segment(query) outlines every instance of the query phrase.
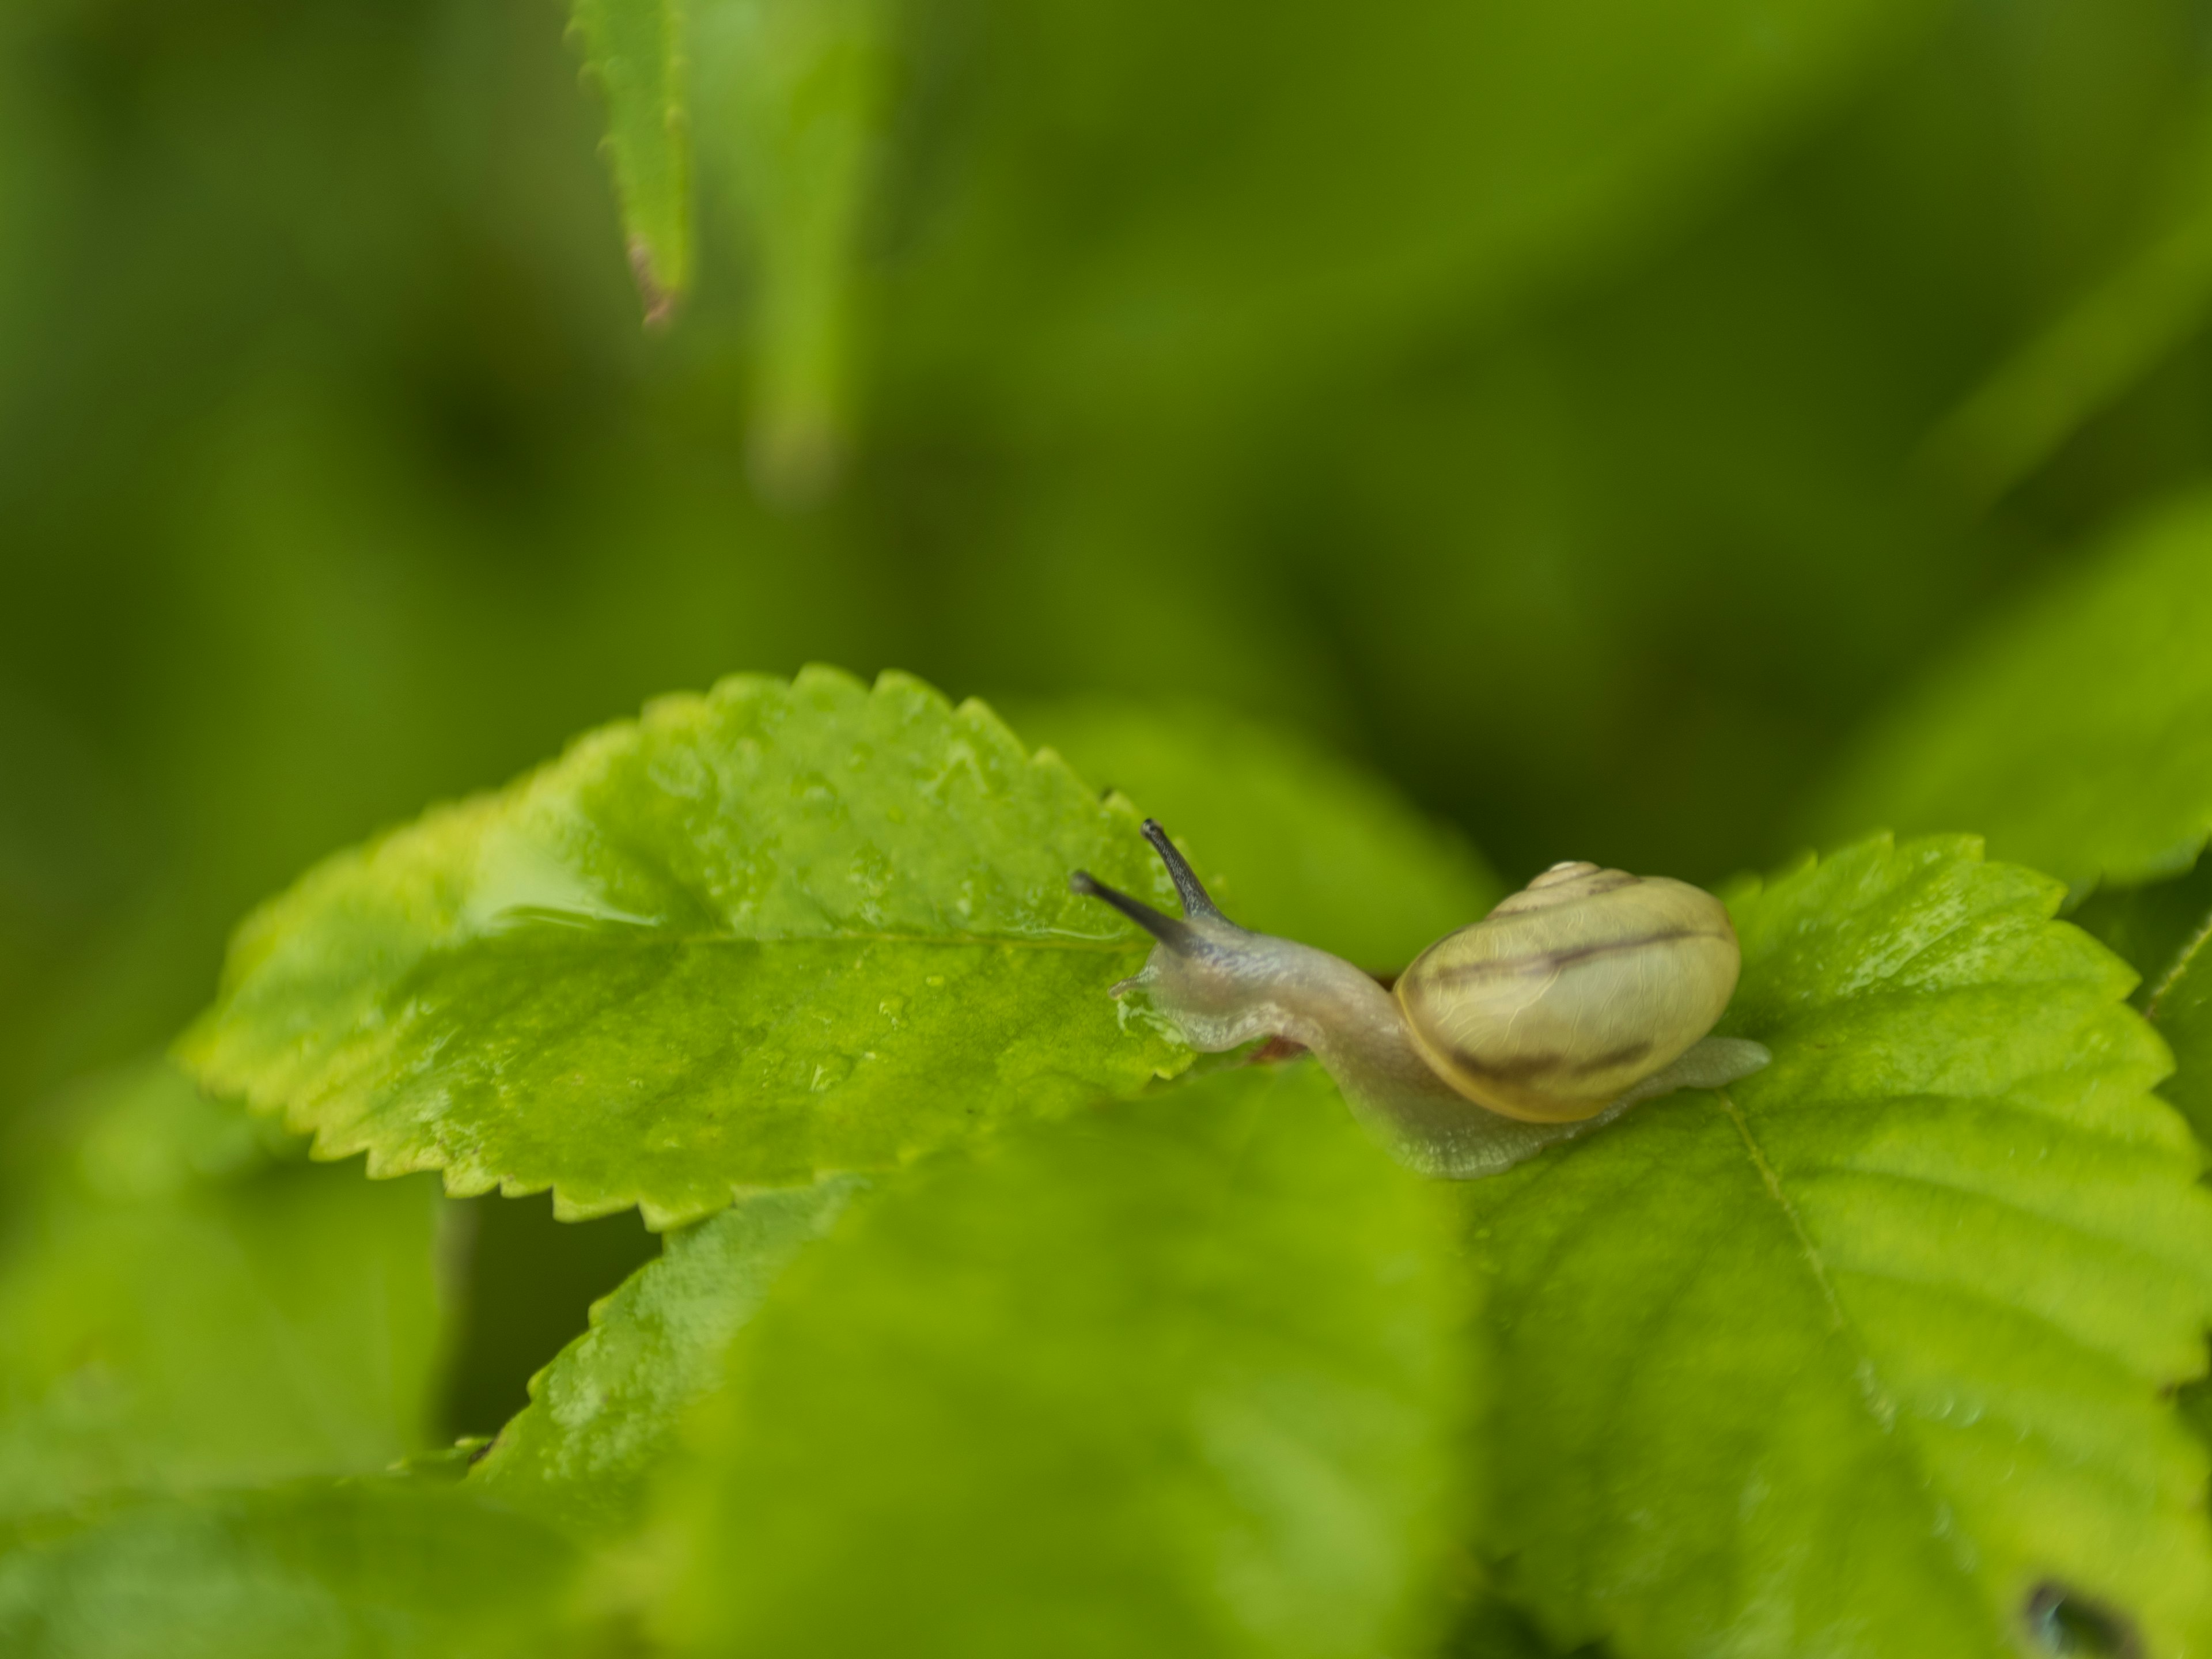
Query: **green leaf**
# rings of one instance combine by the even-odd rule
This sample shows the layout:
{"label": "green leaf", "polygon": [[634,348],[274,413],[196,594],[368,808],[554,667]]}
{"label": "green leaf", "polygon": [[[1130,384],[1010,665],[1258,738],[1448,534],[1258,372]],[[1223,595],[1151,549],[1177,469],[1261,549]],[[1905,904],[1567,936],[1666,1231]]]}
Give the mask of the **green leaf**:
{"label": "green leaf", "polygon": [[240,929],[216,1004],[179,1046],[205,1081],[314,1133],[320,1157],[367,1151],[373,1175],[441,1168],[453,1193],[553,1191],[563,1215],[599,1214],[638,1203],[656,1228],[711,1213],[741,1189],[887,1165],[1009,1121],[1053,1116],[1188,1063],[1179,1043],[1123,1016],[1105,991],[1143,960],[1145,937],[1066,885],[1075,866],[1172,905],[1172,890],[1124,800],[1100,803],[1061,762],[1030,754],[980,703],[955,708],[913,678],[886,674],[872,690],[830,670],[809,670],[792,683],[742,676],[583,738],[556,764],[326,862]]}
{"label": "green leaf", "polygon": [[2100,890],[2071,913],[2071,920],[2094,933],[2134,965],[2142,978],[2131,1000],[2144,1011],[2168,1042],[2175,1060],[2174,1074],[2161,1086],[2161,1093],[2185,1113],[2202,1141],[2212,1142],[2212,859],[2207,859],[2185,877],[2139,887]]}
{"label": "green leaf", "polygon": [[0,1551],[0,1648],[15,1659],[541,1659],[586,1650],[564,1617],[564,1591],[576,1565],[573,1549],[553,1530],[472,1498],[463,1487],[402,1480],[289,1487],[134,1508]]}
{"label": "green leaf", "polygon": [[1423,816],[1385,782],[1288,732],[1203,702],[1155,703],[1095,697],[1018,705],[1012,714],[1028,738],[1052,745],[1086,777],[1128,795],[1192,848],[1223,906],[1243,925],[1313,945],[1377,971],[1397,970],[1441,934],[1487,913],[1504,890],[1476,852],[1456,830]]}
{"label": "green leaf", "polygon": [[2208,1460],[2173,1413],[2166,1390],[2204,1367],[2203,1330],[2212,1314],[2212,1211],[2185,1127],[2149,1091],[2166,1068],[2162,1048],[2123,999],[2133,975],[2086,934],[2049,921],[2063,890],[2026,869],[1982,862],[1972,841],[1875,839],[1748,892],[1734,908],[1745,955],[1742,986],[1722,1030],[1769,1043],[1774,1064],[1723,1093],[1676,1096],[1467,1194],[1474,1238],[1489,1270],[1499,1354],[1488,1546],[1556,1640],[1603,1635],[1624,1659],[1722,1651],[1955,1659],[2011,1654],[2057,1595],[2079,1615],[2125,1621],[2152,1656],[2199,1651],[2212,1637],[2212,1543],[2203,1513]]}
{"label": "green leaf", "polygon": [[691,0],[708,176],[728,206],[750,266],[754,378],[750,456],[754,483],[776,501],[799,505],[820,495],[833,480],[848,422],[854,292],[862,227],[879,167],[891,93],[890,9],[880,0]]}
{"label": "green leaf", "polygon": [[2153,225],[2111,270],[2002,363],[1929,436],[1923,455],[1929,468],[1979,507],[1995,501],[2040,467],[2090,420],[2119,398],[2200,331],[2212,304],[2212,129],[2201,106],[2180,137]]}
{"label": "green leaf", "polygon": [[588,76],[598,83],[605,106],[607,129],[605,141],[629,240],[629,256],[650,323],[665,323],[690,282],[692,260],[691,139],[686,106],[681,12],[677,0],[574,0],[570,26],[581,45]]}
{"label": "green leaf", "polygon": [[810,1188],[773,1190],[743,1198],[729,1210],[668,1235],[663,1253],[591,1310],[591,1327],[531,1382],[532,1404],[507,1425],[469,1478],[499,1499],[585,1532],[618,1533],[639,1518],[648,1480],[676,1445],[681,1416],[720,1382],[729,1345],[800,1249],[834,1224],[859,1183],[853,1177],[836,1177]]}
{"label": "green leaf", "polygon": [[1356,1129],[1325,1075],[1301,1066],[1231,1070],[1069,1121],[1049,1134],[1006,1138],[872,1200],[833,1240],[807,1255],[733,1351],[732,1387],[712,1408],[699,1458],[682,1468],[694,1563],[679,1602],[684,1652],[883,1652],[974,1659],[1051,1653],[1371,1655],[1427,1638],[1442,1544],[1462,1498],[1461,1414],[1468,1386],[1461,1275],[1449,1268],[1440,1191],[1399,1170]]}
{"label": "green leaf", "polygon": [[1853,835],[1876,823],[1903,832],[1969,830],[1986,834],[1993,853],[2054,872],[2079,889],[2101,878],[2131,884],[2187,870],[2212,830],[2212,497],[2196,496],[2122,532],[2088,565],[2064,573],[1972,645],[1878,725],[1814,819],[1828,836]]}
{"label": "green leaf", "polygon": [[2194,930],[2150,989],[2145,1010],[2174,1054],[2176,1070],[2163,1092],[2187,1115],[2201,1138],[2212,1142],[2212,908],[2200,913]]}
{"label": "green leaf", "polygon": [[380,1468],[422,1443],[442,1320],[434,1252],[441,1202],[432,1182],[367,1183],[357,1170],[313,1167],[240,1109],[204,1100],[173,1068],[155,1064],[91,1087],[49,1135],[27,1191],[14,1201],[0,1270],[0,1518],[73,1508],[97,1493],[131,1489],[183,1489]]}
{"label": "green leaf", "polygon": [[2067,911],[2067,920],[2094,935],[2135,967],[2142,980],[2130,999],[2138,1008],[2144,1006],[2159,984],[2175,971],[2212,907],[2212,860],[2202,860],[2187,875],[2132,887],[2101,887]]}

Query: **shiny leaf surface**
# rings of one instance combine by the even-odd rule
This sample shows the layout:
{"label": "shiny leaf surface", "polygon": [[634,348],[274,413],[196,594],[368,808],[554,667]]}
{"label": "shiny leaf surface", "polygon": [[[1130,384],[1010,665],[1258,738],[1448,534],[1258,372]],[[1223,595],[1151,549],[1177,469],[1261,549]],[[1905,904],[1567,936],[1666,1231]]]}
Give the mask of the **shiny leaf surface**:
{"label": "shiny leaf surface", "polygon": [[2100,1611],[2152,1656],[2197,1652],[2212,1632],[2212,1542],[2203,1512],[2207,1458],[2172,1411],[2172,1386],[2202,1370],[2212,1297],[2212,1200],[2195,1181],[2200,1159],[2180,1118],[2149,1091],[2167,1068],[2163,1048],[2124,999],[2134,976],[2087,935],[2049,920],[2063,890],[2027,870],[1982,862],[1972,842],[1865,842],[1739,896],[1745,977],[1723,1030],[1769,1043],[1774,1064],[1722,1094],[1686,1094],[1641,1108],[1607,1131],[1468,1191],[1470,1229],[1492,1278],[1501,1363],[1492,1443],[1498,1487],[1486,1539],[1556,1638],[1604,1637],[1625,1659],[1726,1650],[1876,1656],[2011,1655],[2043,1637],[2055,1601]]}
{"label": "shiny leaf surface", "polygon": [[773,1190],[742,1198],[728,1210],[668,1235],[662,1254],[592,1309],[591,1328],[532,1382],[532,1404],[507,1425],[469,1476],[471,1484],[497,1499],[586,1532],[618,1532],[637,1519],[647,1481],[677,1445],[683,1414],[720,1382],[729,1344],[800,1249],[833,1226],[859,1184],[851,1177],[834,1177],[814,1187]]}
{"label": "shiny leaf surface", "polygon": [[600,1213],[638,1202],[657,1227],[712,1212],[744,1187],[808,1182],[822,1172],[887,1166],[1008,1120],[1050,1116],[1178,1067],[1188,1056],[1121,1012],[1104,993],[1144,955],[1136,929],[1066,888],[1077,866],[1170,905],[1173,893],[1124,801],[1098,802],[1062,763],[1031,755],[980,704],[955,708],[915,680],[888,675],[872,690],[826,670],[792,682],[736,678],[708,696],[657,702],[641,722],[605,728],[507,791],[455,805],[324,865],[247,921],[235,940],[220,999],[179,1050],[206,1079],[313,1133],[324,1157],[368,1150],[374,1173],[441,1168],[453,1192],[552,1190],[568,1214]]}

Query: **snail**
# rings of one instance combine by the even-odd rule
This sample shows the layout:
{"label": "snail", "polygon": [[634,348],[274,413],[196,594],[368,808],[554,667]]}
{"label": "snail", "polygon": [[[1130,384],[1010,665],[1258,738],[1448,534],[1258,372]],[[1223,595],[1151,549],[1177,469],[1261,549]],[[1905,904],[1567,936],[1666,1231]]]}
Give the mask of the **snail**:
{"label": "snail", "polygon": [[1103,900],[1144,927],[1158,941],[1141,971],[1112,988],[1115,997],[1141,988],[1194,1049],[1218,1053],[1268,1036],[1309,1048],[1336,1081],[1356,1115],[1402,1163],[1427,1176],[1459,1180],[1492,1174],[1617,1116],[1636,1103],[1686,1088],[1719,1088],[1767,1065],[1771,1055],[1758,1042],[1709,1036],[1737,984],[1741,951],[1724,906],[1704,890],[1667,878],[1642,878],[1579,861],[1554,865],[1477,921],[1430,945],[1388,990],[1359,968],[1317,949],[1244,929],[1224,917],[1157,821],[1146,820],[1143,831],[1166,865],[1185,914],[1172,918],[1078,870],[1069,878],[1073,890]]}

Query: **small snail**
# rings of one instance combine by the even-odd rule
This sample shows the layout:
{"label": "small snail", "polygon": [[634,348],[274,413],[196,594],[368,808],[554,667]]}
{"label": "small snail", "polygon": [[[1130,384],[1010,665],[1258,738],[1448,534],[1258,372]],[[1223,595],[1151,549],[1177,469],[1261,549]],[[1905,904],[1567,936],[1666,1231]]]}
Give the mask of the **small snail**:
{"label": "small snail", "polygon": [[1288,1038],[1314,1051],[1358,1115],[1405,1164],[1431,1176],[1468,1178],[1494,1173],[1615,1117],[1634,1103],[1686,1087],[1717,1088],[1765,1066],[1771,1056],[1756,1042],[1707,1037],[1737,984],[1741,952],[1724,906],[1690,884],[1570,862],[1554,866],[1477,921],[1430,945],[1389,990],[1353,965],[1312,947],[1249,931],[1225,919],[1157,822],[1146,820],[1143,831],[1167,865],[1185,913],[1177,920],[1077,870],[1071,888],[1112,904],[1158,941],[1142,970],[1112,990],[1145,989],[1194,1048],[1218,1053],[1266,1036]]}

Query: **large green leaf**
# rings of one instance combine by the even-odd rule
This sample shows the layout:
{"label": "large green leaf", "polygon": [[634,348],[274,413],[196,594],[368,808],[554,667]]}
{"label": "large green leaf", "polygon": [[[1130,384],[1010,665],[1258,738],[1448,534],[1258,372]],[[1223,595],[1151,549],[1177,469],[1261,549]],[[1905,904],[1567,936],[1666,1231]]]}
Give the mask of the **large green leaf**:
{"label": "large green leaf", "polygon": [[1724,1652],[1948,1658],[2013,1654],[2063,1598],[2072,1618],[2133,1628],[2148,1656],[2202,1652],[2212,1639],[2212,1544],[2203,1512],[2207,1459],[2175,1416],[2165,1391],[2202,1369],[2212,1297],[2212,1209],[2185,1125],[2150,1090],[2167,1067],[2163,1048],[2124,999],[2134,976],[2092,939],[2050,918],[2063,891],[2031,871],[1982,862],[1971,840],[1875,841],[1805,866],[1736,902],[1745,975],[1723,1030],[1768,1042],[1774,1064],[1723,1093],[1679,1095],[1466,1194],[1474,1238],[1490,1272],[1499,1352],[1489,1543],[1555,1638],[1605,1634],[1624,1658]]}
{"label": "large green leaf", "polygon": [[651,323],[666,322],[676,300],[690,285],[692,258],[691,143],[685,87],[682,13],[678,0],[574,0],[571,27],[581,44],[588,75],[597,82],[606,108],[606,146],[629,240],[629,255]]}
{"label": "large green leaf", "polygon": [[772,1190],[748,1196],[722,1212],[669,1235],[663,1253],[591,1310],[591,1327],[531,1382],[532,1404],[507,1425],[470,1475],[471,1483],[502,1500],[588,1532],[617,1532],[638,1518],[648,1479],[675,1446],[682,1415],[720,1382],[729,1344],[800,1249],[834,1224],[855,1188],[855,1177],[833,1177],[813,1187]]}
{"label": "large green leaf", "polygon": [[309,1167],[271,1127],[233,1107],[204,1100],[174,1068],[155,1064],[87,1089],[55,1127],[10,1210],[0,1268],[0,1518],[70,1508],[100,1492],[128,1489],[179,1489],[376,1469],[422,1444],[442,1319],[433,1252],[441,1201],[432,1182],[367,1183],[356,1170]]}
{"label": "large green leaf", "polygon": [[544,1659],[586,1650],[568,1619],[563,1592],[576,1565],[573,1549],[555,1532],[446,1484],[389,1480],[289,1487],[130,1508],[52,1534],[0,1541],[0,1649],[15,1659]]}
{"label": "large green leaf", "polygon": [[1200,702],[1155,703],[1094,697],[1018,705],[1013,715],[1028,738],[1052,745],[1087,778],[1124,793],[1197,849],[1215,895],[1242,925],[1309,943],[1377,971],[1397,970],[1439,935],[1485,914],[1503,895],[1502,885],[1462,835],[1422,815],[1382,781],[1286,731]]}
{"label": "large green leaf", "polygon": [[1442,1542],[1458,1502],[1468,1345],[1438,1189],[1405,1174],[1364,1139],[1323,1074],[1306,1066],[1229,1071],[1033,1134],[988,1144],[883,1195],[800,1263],[736,1346],[731,1389],[714,1406],[679,1510],[696,1528],[679,1623],[687,1652],[958,1655],[1388,1654],[1427,1635]]}
{"label": "large green leaf", "polygon": [[1972,831],[1986,835],[1993,852],[2054,872],[2078,887],[2099,878],[2132,884],[2186,870],[2212,830],[2212,498],[2197,496],[2124,532],[2082,568],[2067,572],[1979,639],[1878,726],[1838,787],[1820,803],[1815,824],[1832,838],[1881,823],[1901,832]]}
{"label": "large green leaf", "polygon": [[1129,1091],[1188,1060],[1179,1044],[1120,1015],[1105,988],[1142,961],[1144,937],[1066,883],[1073,866],[1174,902],[1126,801],[1099,802],[1062,763],[1030,754],[979,703],[956,708],[911,678],[886,674],[872,690],[834,671],[809,670],[792,683],[744,676],[581,738],[563,758],[501,792],[452,807],[322,866],[240,929],[218,1001],[179,1048],[207,1081],[314,1133],[322,1157],[368,1150],[372,1174],[442,1168],[451,1192],[552,1190],[564,1215],[599,1214],[638,1202],[656,1227],[710,1213],[743,1188],[809,1182],[820,1172],[884,1166],[1008,1120],[1057,1115],[1103,1091]]}

